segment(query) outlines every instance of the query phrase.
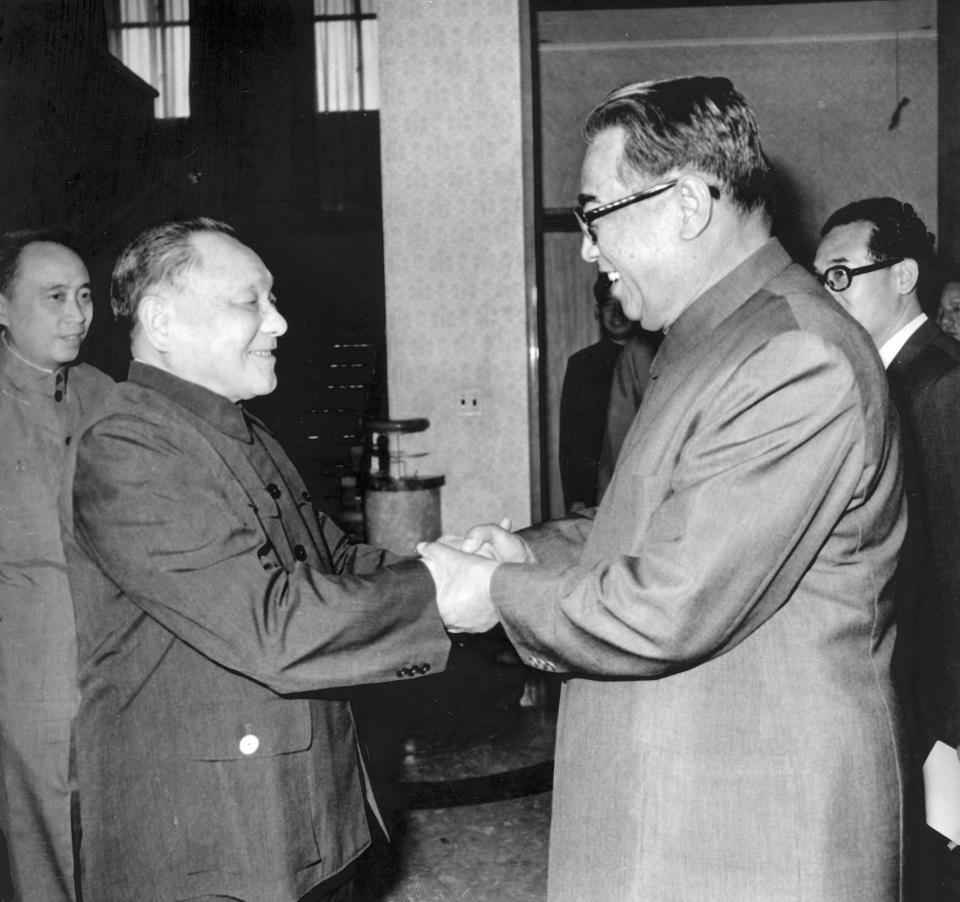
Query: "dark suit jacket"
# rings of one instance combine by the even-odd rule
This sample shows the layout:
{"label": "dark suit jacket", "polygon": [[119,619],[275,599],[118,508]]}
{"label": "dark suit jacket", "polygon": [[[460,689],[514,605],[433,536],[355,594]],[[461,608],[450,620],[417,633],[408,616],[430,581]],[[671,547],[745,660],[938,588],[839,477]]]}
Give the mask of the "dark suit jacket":
{"label": "dark suit jacket", "polygon": [[590,507],[596,505],[598,467],[614,368],[622,349],[621,345],[604,337],[598,342],[573,354],[568,360],[561,393],[559,428],[559,462],[565,509],[569,509],[575,501]]}
{"label": "dark suit jacket", "polygon": [[903,429],[911,524],[900,567],[914,574],[900,591],[909,593],[912,584],[919,592],[914,617],[907,604],[898,604],[899,625],[898,652],[913,662],[913,705],[920,718],[921,756],[936,738],[960,747],[960,345],[929,320],[911,336],[887,370],[893,397],[900,411]]}
{"label": "dark suit jacket", "polygon": [[127,383],[118,385],[78,443],[72,501],[64,513],[69,574],[76,608],[82,698],[76,731],[83,830],[84,897],[99,902],[170,900],[212,894],[276,902],[291,902],[350,863],[369,842],[361,767],[350,707],[336,687],[415,676],[444,668],[449,644],[436,611],[432,579],[419,561],[389,564],[383,551],[351,543],[331,521],[315,514],[302,481],[276,441],[259,424],[220,396],[136,362]]}
{"label": "dark suit jacket", "polygon": [[641,330],[627,342],[614,367],[610,387],[605,426],[599,461],[597,484],[597,504],[609,485],[622,446],[637,413],[650,381],[650,368],[662,338],[662,334]]}

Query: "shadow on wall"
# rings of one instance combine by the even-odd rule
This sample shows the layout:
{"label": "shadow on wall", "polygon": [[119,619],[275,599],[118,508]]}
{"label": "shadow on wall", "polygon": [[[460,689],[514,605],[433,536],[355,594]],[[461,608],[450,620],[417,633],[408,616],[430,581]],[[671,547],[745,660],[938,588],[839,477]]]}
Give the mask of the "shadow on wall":
{"label": "shadow on wall", "polygon": [[773,232],[793,259],[805,266],[809,266],[814,257],[819,238],[817,226],[808,222],[809,214],[809,201],[801,193],[797,179],[782,160],[771,158],[770,162],[773,172],[773,177],[770,189],[769,207],[773,220]]}

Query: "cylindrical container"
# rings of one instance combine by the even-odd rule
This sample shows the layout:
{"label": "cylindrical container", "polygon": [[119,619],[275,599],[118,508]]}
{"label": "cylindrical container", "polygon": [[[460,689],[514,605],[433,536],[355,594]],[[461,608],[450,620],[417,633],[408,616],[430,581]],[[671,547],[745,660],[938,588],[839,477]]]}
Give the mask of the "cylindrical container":
{"label": "cylindrical container", "polygon": [[427,418],[370,421],[365,425],[371,436],[371,471],[365,483],[364,500],[367,543],[404,555],[415,555],[415,545],[421,541],[431,541],[441,536],[440,488],[444,483],[444,476],[420,476],[417,472],[407,476],[408,460],[425,457],[423,453],[411,454],[402,447],[402,436],[425,431],[430,426]]}
{"label": "cylindrical container", "polygon": [[424,477],[414,476],[397,478],[389,475],[370,475],[364,495],[365,519],[368,543],[404,555],[414,554],[417,542],[433,540],[441,536],[440,487],[445,483],[442,475]]}

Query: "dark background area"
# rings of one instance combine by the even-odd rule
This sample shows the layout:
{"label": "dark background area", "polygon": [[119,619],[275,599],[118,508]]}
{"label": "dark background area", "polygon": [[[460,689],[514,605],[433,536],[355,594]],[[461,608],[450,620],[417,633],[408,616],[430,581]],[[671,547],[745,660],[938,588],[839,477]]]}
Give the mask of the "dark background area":
{"label": "dark background area", "polygon": [[385,414],[384,295],[378,112],[316,113],[312,5],[302,0],[193,0],[189,119],[154,119],[154,90],[109,53],[102,0],[1,0],[0,9],[0,229],[57,227],[65,230],[88,265],[93,282],[96,315],[82,357],[117,378],[125,378],[129,357],[127,336],[115,326],[109,307],[109,274],[117,253],[140,228],[174,216],[207,215],[229,222],[273,272],[279,305],[290,325],[279,351],[280,390],[250,406],[280,434],[303,472],[320,507],[337,514],[341,506],[340,475],[350,470],[350,448],[357,443],[361,416]]}

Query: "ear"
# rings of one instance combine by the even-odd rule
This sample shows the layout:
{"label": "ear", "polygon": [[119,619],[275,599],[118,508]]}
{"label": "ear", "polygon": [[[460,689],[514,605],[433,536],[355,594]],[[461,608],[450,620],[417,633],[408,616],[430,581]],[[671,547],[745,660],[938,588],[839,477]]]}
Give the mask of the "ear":
{"label": "ear", "polygon": [[896,274],[897,286],[898,290],[901,295],[909,294],[915,291],[919,276],[919,268],[915,259],[907,257],[903,259],[900,263],[896,264],[894,268]]}
{"label": "ear", "polygon": [[137,310],[137,318],[143,339],[156,350],[162,353],[166,352],[170,349],[172,342],[172,333],[175,317],[172,301],[164,296],[151,294],[144,296],[141,300]]}
{"label": "ear", "polygon": [[0,324],[9,328],[10,323],[9,322],[8,309],[9,301],[7,297],[4,293],[0,292]]}
{"label": "ear", "polygon": [[710,193],[709,188],[702,178],[692,175],[688,175],[680,178],[678,182],[678,193],[680,200],[681,221],[680,230],[680,237],[687,240],[692,240],[698,237],[708,226],[712,217],[714,200]]}

